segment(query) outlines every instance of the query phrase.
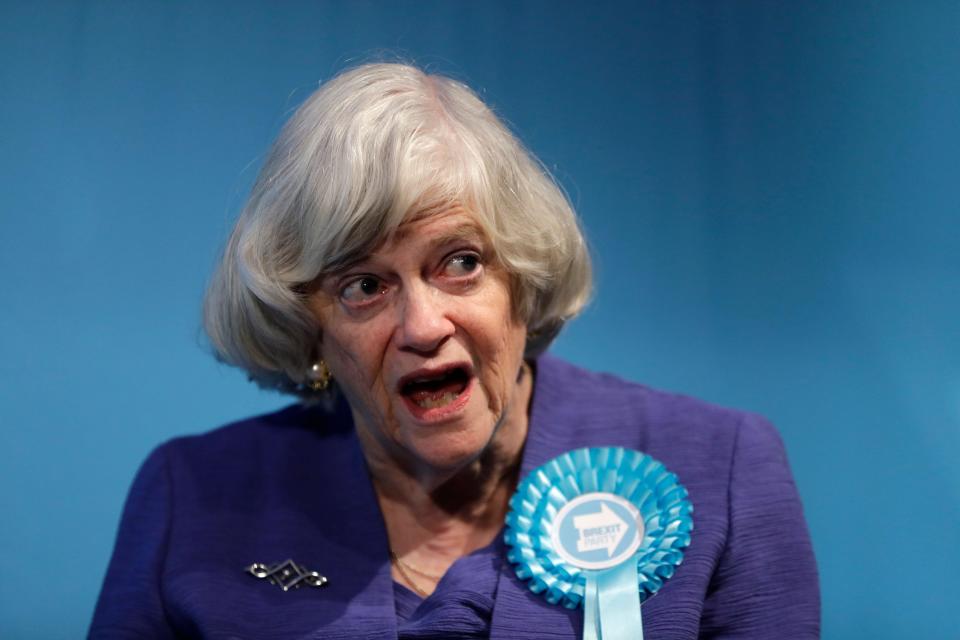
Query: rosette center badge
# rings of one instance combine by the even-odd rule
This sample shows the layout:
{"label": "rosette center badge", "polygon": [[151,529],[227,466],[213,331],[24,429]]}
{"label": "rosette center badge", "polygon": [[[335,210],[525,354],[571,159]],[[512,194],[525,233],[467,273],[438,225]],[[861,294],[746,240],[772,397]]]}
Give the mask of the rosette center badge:
{"label": "rosette center badge", "polygon": [[558,554],[563,560],[576,567],[594,570],[611,568],[631,558],[639,548],[644,534],[644,527],[640,511],[626,499],[611,493],[594,492],[578,496],[563,506],[557,515],[551,535],[552,543]]}

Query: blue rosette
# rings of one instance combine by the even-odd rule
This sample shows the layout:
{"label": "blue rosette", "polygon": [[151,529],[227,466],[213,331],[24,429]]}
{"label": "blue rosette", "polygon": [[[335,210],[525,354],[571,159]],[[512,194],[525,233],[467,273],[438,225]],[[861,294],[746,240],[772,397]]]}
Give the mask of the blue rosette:
{"label": "blue rosette", "polygon": [[508,561],[515,565],[516,574],[534,593],[543,594],[547,602],[571,609],[585,607],[584,639],[642,638],[640,604],[655,594],[673,574],[691,540],[693,508],[686,489],[663,464],[641,452],[619,447],[582,448],[559,455],[531,472],[521,482],[510,502],[505,534]]}

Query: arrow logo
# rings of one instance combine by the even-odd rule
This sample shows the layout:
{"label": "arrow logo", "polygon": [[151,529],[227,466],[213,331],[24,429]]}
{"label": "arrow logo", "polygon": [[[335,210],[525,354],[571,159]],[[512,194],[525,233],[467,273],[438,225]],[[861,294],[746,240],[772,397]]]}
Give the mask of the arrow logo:
{"label": "arrow logo", "polygon": [[601,502],[599,512],[573,517],[573,524],[580,534],[577,543],[577,549],[581,552],[606,549],[608,558],[612,556],[614,551],[627,533],[628,524],[609,508],[605,503]]}

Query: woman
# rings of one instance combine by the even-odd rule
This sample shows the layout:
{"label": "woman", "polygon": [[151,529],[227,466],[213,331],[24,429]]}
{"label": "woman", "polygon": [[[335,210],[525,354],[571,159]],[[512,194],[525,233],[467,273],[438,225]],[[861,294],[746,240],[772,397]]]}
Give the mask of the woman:
{"label": "woman", "polygon": [[176,439],[158,448],[143,465],[131,492],[91,631],[91,637],[412,638],[438,637],[579,638],[583,615],[552,605],[531,592],[503,558],[502,525],[519,478],[554,456],[579,447],[609,445],[641,450],[662,461],[685,484],[696,511],[696,531],[683,563],[658,595],[642,606],[646,638],[747,637],[817,637],[818,597],[815,566],[798,498],[776,432],[760,418],[584,371],[542,354],[562,326],[589,298],[590,272],[585,245],[570,205],[548,175],[475,95],[460,83],[398,64],[372,64],[348,71],[319,88],[287,123],[263,168],[206,297],[205,326],[218,355],[264,385],[302,396],[303,403],[196,437]]}

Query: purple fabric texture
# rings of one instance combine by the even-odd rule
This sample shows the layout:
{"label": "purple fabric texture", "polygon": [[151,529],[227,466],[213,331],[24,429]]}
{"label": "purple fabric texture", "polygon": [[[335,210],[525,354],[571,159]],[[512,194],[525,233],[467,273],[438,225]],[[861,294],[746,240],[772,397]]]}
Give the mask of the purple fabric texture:
{"label": "purple fabric texture", "polygon": [[490,545],[458,560],[446,573],[431,596],[425,600],[402,585],[394,582],[394,590],[399,640],[463,640],[489,637],[492,612],[494,607],[499,571],[504,560],[505,546],[499,537]]}
{"label": "purple fabric texture", "polygon": [[[342,403],[332,412],[298,405],[197,436],[175,439],[157,448],[140,469],[127,500],[115,548],[90,630],[90,638],[396,638],[487,637],[509,639],[580,638],[582,613],[550,605],[516,578],[499,542],[456,562],[431,597],[419,602],[414,594],[399,592],[392,579],[386,533],[347,407]],[[692,542],[674,577],[641,608],[646,640],[709,638],[819,638],[819,597],[816,567],[799,499],[778,433],[762,418],[583,370],[546,355],[538,361],[530,428],[521,466],[524,474],[562,452],[585,446],[622,446],[644,451],[664,463],[687,488],[695,509]],[[290,558],[329,577],[328,586],[287,591],[243,572],[248,564],[278,562]]]}

